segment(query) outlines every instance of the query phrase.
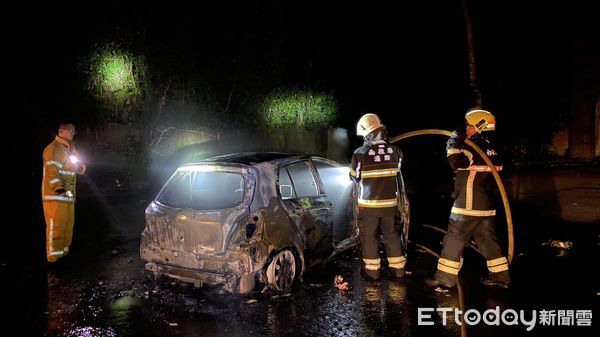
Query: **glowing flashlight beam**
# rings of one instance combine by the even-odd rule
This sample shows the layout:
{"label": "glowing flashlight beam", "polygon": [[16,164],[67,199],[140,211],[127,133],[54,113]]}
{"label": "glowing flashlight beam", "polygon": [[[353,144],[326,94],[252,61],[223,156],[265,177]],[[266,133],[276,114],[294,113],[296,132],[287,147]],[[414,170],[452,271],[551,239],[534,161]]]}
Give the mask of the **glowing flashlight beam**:
{"label": "glowing flashlight beam", "polygon": [[346,185],[351,185],[352,181],[350,180],[349,175],[350,169],[347,167],[340,167],[336,169],[337,173],[337,174],[335,178],[337,183],[338,183]]}
{"label": "glowing flashlight beam", "polygon": [[329,167],[327,168],[321,168],[318,170],[322,180],[326,185],[328,180],[329,181],[333,182],[337,185],[346,186],[350,186],[352,183],[349,176],[350,171],[349,167]]}

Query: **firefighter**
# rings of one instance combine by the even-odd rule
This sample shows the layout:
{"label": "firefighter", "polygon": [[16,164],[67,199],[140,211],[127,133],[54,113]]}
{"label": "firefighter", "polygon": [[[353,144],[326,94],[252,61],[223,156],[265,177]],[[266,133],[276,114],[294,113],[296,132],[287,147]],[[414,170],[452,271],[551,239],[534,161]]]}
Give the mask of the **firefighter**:
{"label": "firefighter", "polygon": [[68,254],[72,240],[74,221],[74,211],[76,195],[76,174],[84,174],[86,167],[80,160],[74,147],[73,137],[76,133],[75,126],[70,123],[60,123],[57,137],[43,150],[43,178],[41,190],[46,226],[46,254],[48,262],[53,263]]}
{"label": "firefighter", "polygon": [[464,143],[467,137],[483,150],[495,166],[496,170],[503,170],[499,163],[499,156],[494,143],[494,136],[496,123],[495,118],[490,112],[477,108],[469,110],[465,115],[466,123],[466,133],[455,131],[447,143],[447,159],[452,169],[455,173],[455,187],[453,195],[455,199],[450,216],[448,230],[443,239],[443,249],[437,265],[437,270],[434,277],[426,279],[426,283],[433,287],[451,288],[456,284],[459,271],[462,265],[462,255],[465,244],[473,237],[477,246],[486,259],[489,272],[489,276],[480,281],[486,285],[507,288],[510,282],[508,261],[502,253],[496,236],[494,219],[496,214],[494,197],[495,185],[491,170],[477,152]]}
{"label": "firefighter", "polygon": [[402,278],[406,272],[404,268],[406,260],[402,248],[400,235],[396,227],[395,220],[400,194],[398,189],[397,176],[401,167],[402,153],[398,148],[388,142],[389,138],[385,129],[378,116],[374,114],[366,114],[360,118],[357,127],[357,135],[364,137],[364,145],[354,151],[351,162],[350,176],[353,181],[357,183],[358,225],[365,273],[372,279],[378,279],[380,275],[381,263],[379,252],[379,230],[383,236],[387,255],[388,265],[395,277]]}

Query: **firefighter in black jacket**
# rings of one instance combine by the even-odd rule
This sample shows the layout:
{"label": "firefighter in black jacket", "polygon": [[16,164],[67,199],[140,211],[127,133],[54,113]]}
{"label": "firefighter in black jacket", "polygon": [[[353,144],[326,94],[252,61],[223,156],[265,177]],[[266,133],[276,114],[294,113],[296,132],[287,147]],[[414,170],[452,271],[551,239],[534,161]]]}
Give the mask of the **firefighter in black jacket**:
{"label": "firefighter in black jacket", "polygon": [[465,244],[473,237],[477,246],[487,260],[487,266],[490,273],[488,277],[481,280],[482,284],[507,288],[510,281],[507,259],[502,253],[496,237],[494,220],[496,213],[494,195],[495,183],[490,169],[476,151],[464,143],[464,139],[468,138],[482,149],[500,172],[498,155],[493,142],[493,136],[495,129],[495,117],[487,111],[479,109],[470,109],[466,115],[466,135],[456,131],[447,143],[447,159],[455,174],[455,189],[453,195],[455,201],[451,211],[448,230],[443,240],[443,250],[437,266],[435,277],[425,280],[429,285],[450,288],[456,284],[457,276],[462,264],[462,255]]}
{"label": "firefighter in black jacket", "polygon": [[388,136],[378,116],[374,114],[366,114],[359,121],[357,125],[357,134],[364,137],[364,145],[356,149],[352,157],[350,175],[352,180],[358,184],[358,224],[362,253],[366,274],[373,279],[379,278],[381,266],[381,259],[379,255],[379,229],[383,235],[388,264],[393,274],[397,277],[403,277],[405,272],[404,267],[406,260],[402,249],[400,235],[395,224],[395,218],[398,207],[399,194],[397,180],[402,158],[400,150],[394,145],[388,143]]}

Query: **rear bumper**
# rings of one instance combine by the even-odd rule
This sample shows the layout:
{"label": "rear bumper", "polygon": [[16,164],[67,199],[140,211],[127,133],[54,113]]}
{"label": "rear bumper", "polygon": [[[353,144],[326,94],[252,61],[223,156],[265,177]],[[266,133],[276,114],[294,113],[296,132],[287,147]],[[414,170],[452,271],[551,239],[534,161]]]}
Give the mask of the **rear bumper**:
{"label": "rear bumper", "polygon": [[152,262],[145,263],[145,269],[150,271],[157,275],[163,275],[189,283],[193,283],[195,287],[200,287],[204,285],[222,285],[224,289],[232,293],[237,293],[244,294],[252,291],[255,287],[257,278],[261,275],[248,274],[238,275],[225,275],[221,274],[195,270],[156,263]]}
{"label": "rear bumper", "polygon": [[[226,275],[222,274],[196,270],[156,263],[152,262],[145,263],[145,269],[159,275],[165,275],[186,282],[193,283],[197,286],[201,286],[205,284],[212,285],[227,284],[228,278]],[[238,278],[234,275],[230,275],[229,278]]]}
{"label": "rear bumper", "polygon": [[146,261],[145,268],[157,275],[163,275],[199,286],[206,285],[223,285],[226,290],[235,293],[246,293],[254,288],[256,278],[260,278],[260,271],[255,272],[249,256],[241,251],[228,252],[222,256],[207,255],[160,248],[145,235],[142,235],[140,246],[140,256],[142,260]]}

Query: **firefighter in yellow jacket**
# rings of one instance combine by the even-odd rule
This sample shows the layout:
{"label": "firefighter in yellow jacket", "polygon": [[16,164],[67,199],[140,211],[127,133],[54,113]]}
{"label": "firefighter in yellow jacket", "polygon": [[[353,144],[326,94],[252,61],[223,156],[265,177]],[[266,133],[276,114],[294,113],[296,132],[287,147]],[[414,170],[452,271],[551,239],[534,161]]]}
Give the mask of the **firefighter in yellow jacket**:
{"label": "firefighter in yellow jacket", "polygon": [[388,264],[393,275],[399,278],[404,276],[406,259],[402,247],[400,235],[396,227],[395,217],[398,210],[399,194],[397,179],[402,159],[402,154],[396,146],[388,142],[388,135],[378,116],[374,114],[366,114],[359,121],[357,125],[357,135],[364,137],[364,145],[357,149],[352,156],[350,173],[351,179],[358,184],[358,223],[362,254],[365,265],[365,272],[372,280],[380,277],[381,261],[379,253],[379,231],[383,235]]}
{"label": "firefighter in yellow jacket", "polygon": [[72,240],[74,221],[74,211],[76,195],[76,174],[84,174],[85,166],[79,159],[75,150],[73,140],[76,131],[74,125],[70,123],[60,123],[57,137],[43,151],[43,169],[42,194],[43,206],[46,224],[46,254],[48,262],[54,262],[68,254]]}
{"label": "firefighter in yellow jacket", "polygon": [[503,254],[498,242],[495,231],[495,217],[496,213],[494,195],[495,186],[491,170],[480,155],[463,141],[468,138],[483,150],[495,166],[496,170],[502,170],[498,153],[494,144],[495,118],[490,112],[477,108],[468,111],[465,116],[466,122],[466,132],[456,131],[447,143],[447,159],[455,174],[455,189],[453,194],[455,201],[451,211],[448,230],[443,239],[443,249],[437,265],[437,270],[434,277],[425,280],[427,284],[444,288],[450,288],[456,285],[458,274],[462,264],[462,255],[464,247],[469,241],[473,237],[477,246],[486,259],[489,275],[480,281],[486,285],[507,288],[510,282],[509,267],[507,259]]}

